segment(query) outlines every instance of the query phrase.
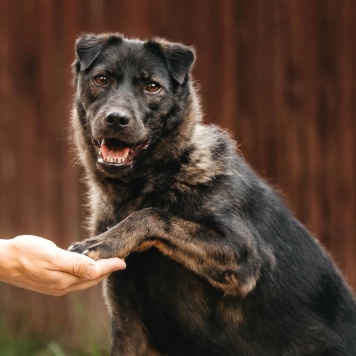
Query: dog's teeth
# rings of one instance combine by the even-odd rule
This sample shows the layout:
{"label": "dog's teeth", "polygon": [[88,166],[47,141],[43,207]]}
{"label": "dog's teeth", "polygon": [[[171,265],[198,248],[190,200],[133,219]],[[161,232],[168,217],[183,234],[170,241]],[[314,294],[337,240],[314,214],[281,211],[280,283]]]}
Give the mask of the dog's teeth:
{"label": "dog's teeth", "polygon": [[125,159],[126,158],[116,158],[106,157],[102,156],[102,159],[104,162],[111,163],[124,164],[126,161],[131,162],[132,162],[132,158],[129,158],[129,157]]}

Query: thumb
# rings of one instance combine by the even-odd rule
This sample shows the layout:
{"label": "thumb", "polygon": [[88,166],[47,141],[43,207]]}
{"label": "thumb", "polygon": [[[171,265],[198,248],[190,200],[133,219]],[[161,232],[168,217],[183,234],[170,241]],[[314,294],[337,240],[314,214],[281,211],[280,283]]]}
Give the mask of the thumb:
{"label": "thumb", "polygon": [[84,276],[76,274],[78,275],[76,276],[82,277],[86,277],[90,279],[96,279],[102,276],[102,272],[100,268],[100,267],[94,264],[90,264],[88,265],[87,265]]}
{"label": "thumb", "polygon": [[63,260],[62,266],[59,265],[60,261],[57,261],[57,264],[63,272],[66,272],[81,278],[95,279],[100,277],[102,274],[101,268],[95,263],[95,261],[88,257],[77,253],[63,250],[63,257],[62,262]]}

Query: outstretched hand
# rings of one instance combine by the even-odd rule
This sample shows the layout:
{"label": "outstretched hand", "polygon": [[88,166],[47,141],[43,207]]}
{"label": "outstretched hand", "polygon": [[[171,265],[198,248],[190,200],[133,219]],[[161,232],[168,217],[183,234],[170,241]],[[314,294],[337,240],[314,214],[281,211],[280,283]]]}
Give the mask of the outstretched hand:
{"label": "outstretched hand", "polygon": [[115,271],[124,269],[126,265],[124,261],[118,258],[112,258],[95,261],[86,256],[65,250],[58,247],[51,241],[37,236],[27,235],[22,235],[9,240],[0,240],[0,249],[2,257],[0,260],[0,280],[23,288],[55,296],[61,296],[69,292],[82,290],[93,286],[109,276],[109,274]]}

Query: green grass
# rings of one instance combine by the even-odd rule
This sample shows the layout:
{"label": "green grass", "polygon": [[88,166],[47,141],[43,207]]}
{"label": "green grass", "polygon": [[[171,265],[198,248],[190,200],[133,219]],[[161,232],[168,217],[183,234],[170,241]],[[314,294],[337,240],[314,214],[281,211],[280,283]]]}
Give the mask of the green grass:
{"label": "green grass", "polygon": [[[98,324],[93,330],[92,322],[88,319],[85,307],[85,303],[82,296],[78,293],[74,293],[70,296],[70,300],[75,321],[81,326],[82,330],[81,338],[76,340],[76,345],[64,343],[63,336],[58,334],[58,340],[52,335],[51,339],[43,339],[40,335],[28,330],[23,330],[15,332],[6,326],[6,319],[0,319],[0,356],[105,356],[109,355],[110,344],[109,331],[107,329],[107,337],[105,336],[106,332],[104,332],[104,338],[97,335]],[[99,328],[105,329],[106,325],[99,324]],[[85,334],[85,340],[83,337]]]}
{"label": "green grass", "polygon": [[25,338],[15,339],[11,337],[5,339],[2,334],[0,338],[0,355],[3,356],[69,356],[101,356],[108,355],[108,352],[100,351],[99,352],[98,348],[93,349],[89,352],[81,350],[65,350],[57,343],[53,341],[46,344],[42,342],[37,339],[28,337]]}
{"label": "green grass", "polygon": [[23,355],[34,356],[66,356],[67,354],[57,343],[51,342],[47,345],[42,342],[36,338],[30,336],[19,338],[15,338],[5,332],[0,337],[0,356],[19,356]]}

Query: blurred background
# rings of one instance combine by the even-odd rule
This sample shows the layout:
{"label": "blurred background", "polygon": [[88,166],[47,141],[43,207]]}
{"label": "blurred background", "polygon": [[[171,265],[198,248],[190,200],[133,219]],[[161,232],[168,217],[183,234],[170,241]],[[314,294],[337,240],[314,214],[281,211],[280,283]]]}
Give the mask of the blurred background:
{"label": "blurred background", "polygon": [[[81,181],[81,169],[74,164],[74,155],[68,141],[68,128],[73,95],[71,64],[74,59],[74,40],[84,32],[118,31],[129,37],[146,38],[160,36],[194,46],[198,55],[193,74],[199,86],[207,123],[216,123],[226,128],[237,141],[245,157],[255,169],[281,192],[296,215],[328,250],[352,287],[356,288],[356,194],[355,181],[356,159],[356,100],[356,1],[350,0],[86,0],[0,0],[0,238],[10,238],[20,234],[33,234],[49,238],[65,249],[71,242],[85,237],[84,220],[87,212],[83,209],[85,188]],[[101,295],[100,287],[58,298],[38,294],[0,283],[0,355],[105,355],[109,347],[110,323]],[[29,345],[27,351],[13,350],[14,345]]]}

